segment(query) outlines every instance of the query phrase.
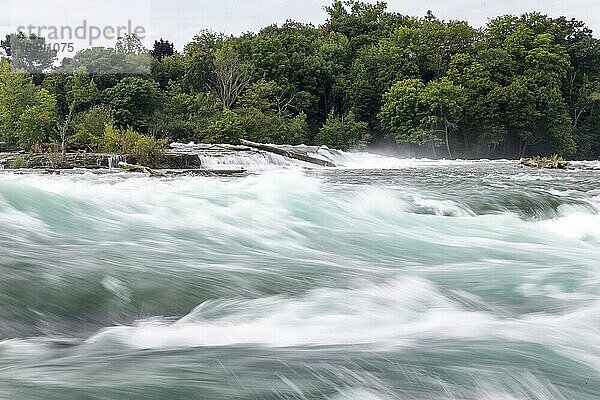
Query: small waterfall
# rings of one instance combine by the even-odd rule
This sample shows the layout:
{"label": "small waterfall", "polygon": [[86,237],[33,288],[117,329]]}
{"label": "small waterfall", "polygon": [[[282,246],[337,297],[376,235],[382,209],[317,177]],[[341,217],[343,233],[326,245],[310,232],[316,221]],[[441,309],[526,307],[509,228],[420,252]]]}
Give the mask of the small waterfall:
{"label": "small waterfall", "polygon": [[262,168],[272,166],[289,166],[294,165],[293,161],[279,155],[268,153],[259,153],[241,152],[238,154],[234,154],[215,157],[214,156],[198,155],[201,163],[204,168],[211,169],[223,168],[227,169],[236,168]]}
{"label": "small waterfall", "polygon": [[109,169],[113,169],[117,167],[120,162],[126,162],[127,160],[126,156],[124,155],[113,155],[108,157],[108,167]]}

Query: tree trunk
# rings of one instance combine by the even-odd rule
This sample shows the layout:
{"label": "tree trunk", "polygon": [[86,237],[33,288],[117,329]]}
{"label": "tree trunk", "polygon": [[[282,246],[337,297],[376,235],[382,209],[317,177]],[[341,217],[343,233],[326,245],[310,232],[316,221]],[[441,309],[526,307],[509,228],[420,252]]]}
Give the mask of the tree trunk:
{"label": "tree trunk", "polygon": [[448,125],[446,121],[445,124],[445,138],[446,146],[450,160],[451,159],[453,158],[450,148],[449,142]]}
{"label": "tree trunk", "polygon": [[524,158],[526,153],[527,143],[528,142],[522,142],[521,157],[522,158]]}

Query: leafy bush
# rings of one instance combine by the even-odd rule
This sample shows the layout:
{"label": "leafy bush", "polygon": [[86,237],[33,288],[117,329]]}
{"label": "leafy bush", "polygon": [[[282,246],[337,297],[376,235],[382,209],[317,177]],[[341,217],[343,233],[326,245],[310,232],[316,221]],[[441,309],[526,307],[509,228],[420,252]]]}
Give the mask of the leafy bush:
{"label": "leafy bush", "polygon": [[163,157],[163,152],[167,144],[166,140],[158,140],[151,136],[142,135],[131,128],[121,129],[111,124],[106,124],[103,135],[99,140],[97,147],[100,151],[114,153],[121,153],[130,155],[137,163],[153,167],[160,165]]}
{"label": "leafy bush", "polygon": [[310,130],[307,122],[307,118],[306,114],[302,113],[297,116],[286,121],[284,125],[282,134],[283,144],[288,144],[297,145],[307,143],[310,134]]}
{"label": "leafy bush", "polygon": [[159,166],[163,158],[163,153],[166,143],[164,140],[158,140],[151,136],[146,136],[140,135],[133,144],[128,154],[139,164],[150,166]]}
{"label": "leafy bush", "polygon": [[28,166],[27,161],[22,157],[17,157],[16,159],[12,160],[9,164],[9,168],[12,169],[18,169],[27,168]]}
{"label": "leafy bush", "polygon": [[95,106],[79,115],[76,125],[76,133],[72,141],[77,144],[93,147],[103,135],[107,125],[113,125],[114,121],[113,117],[113,113],[110,108],[103,106]]}
{"label": "leafy bush", "polygon": [[213,120],[207,129],[207,136],[206,141],[210,143],[237,143],[244,133],[242,122],[238,114],[228,109],[224,109],[220,117]]}
{"label": "leafy bush", "polygon": [[326,122],[320,130],[316,138],[318,144],[325,145],[334,148],[344,150],[357,143],[367,132],[367,123],[356,121],[354,114],[351,112],[344,116],[338,117],[331,111]]}
{"label": "leafy bush", "polygon": [[105,104],[108,104],[114,111],[115,122],[120,126],[132,126],[145,132],[147,131],[150,118],[157,107],[160,99],[159,85],[156,82],[141,78],[128,76],[124,78],[116,85],[103,91],[102,95]]}
{"label": "leafy bush", "polygon": [[204,140],[208,134],[208,128],[216,119],[220,118],[222,111],[222,106],[218,100],[210,94],[200,93],[192,95],[190,94],[178,93],[178,87],[170,88],[171,97],[167,97],[163,103],[160,110],[156,111],[151,117],[148,132],[156,137],[167,138],[167,137],[177,141],[189,141],[191,140],[199,142]]}

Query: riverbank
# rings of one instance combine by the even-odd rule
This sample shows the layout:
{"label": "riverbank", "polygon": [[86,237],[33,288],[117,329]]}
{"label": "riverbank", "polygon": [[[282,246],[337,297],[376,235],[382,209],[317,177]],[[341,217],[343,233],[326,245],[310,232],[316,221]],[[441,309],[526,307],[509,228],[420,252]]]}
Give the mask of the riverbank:
{"label": "riverbank", "polygon": [[[100,172],[115,171],[144,172],[156,176],[175,176],[185,174],[210,175],[237,175],[265,170],[292,167],[307,169],[321,168],[384,169],[410,168],[426,164],[437,165],[456,163],[476,163],[490,160],[450,160],[412,159],[388,157],[366,152],[345,152],[324,147],[304,146],[276,146],[244,141],[244,145],[212,144],[188,144],[174,143],[164,151],[160,160],[156,165],[145,165],[128,154],[94,153],[81,152],[61,154],[57,153],[47,153],[37,154],[22,152],[0,152],[0,170],[23,171],[42,171],[50,173],[59,173],[66,170],[84,170]],[[530,158],[518,160],[499,160],[510,163],[517,163],[523,168],[528,168],[570,170],[575,169],[600,170],[600,161],[567,161],[550,158]]]}
{"label": "riverbank", "polygon": [[[223,170],[223,166],[248,165],[261,162],[276,165],[284,165],[292,160],[307,165],[316,165],[322,167],[333,167],[338,166],[331,161],[310,155],[308,147],[297,146],[293,148],[284,146],[274,146],[245,141],[243,145],[213,144],[174,144],[168,149],[164,151],[160,160],[156,165],[144,166],[159,169],[195,171],[208,171]],[[126,154],[94,153],[79,152],[75,153],[29,153],[21,151],[0,153],[0,169],[25,169],[58,170],[79,168],[88,169],[112,169],[119,168],[119,164],[128,165],[138,165],[138,160],[131,156]],[[133,168],[123,168],[129,170]]]}

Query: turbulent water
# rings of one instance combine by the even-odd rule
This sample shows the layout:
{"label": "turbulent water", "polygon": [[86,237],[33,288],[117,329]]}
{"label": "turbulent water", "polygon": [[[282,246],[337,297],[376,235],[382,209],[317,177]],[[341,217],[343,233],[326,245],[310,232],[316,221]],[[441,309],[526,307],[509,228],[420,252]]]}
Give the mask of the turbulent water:
{"label": "turbulent water", "polygon": [[319,154],[345,164],[344,168],[308,170],[280,164],[268,171],[237,178],[182,177],[163,180],[140,175],[75,173],[57,176],[0,172],[0,399],[354,399],[568,400],[599,399],[600,383],[600,171],[541,171],[520,169],[516,162],[399,160],[367,155],[352,155],[322,150]]}

